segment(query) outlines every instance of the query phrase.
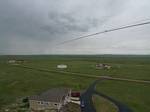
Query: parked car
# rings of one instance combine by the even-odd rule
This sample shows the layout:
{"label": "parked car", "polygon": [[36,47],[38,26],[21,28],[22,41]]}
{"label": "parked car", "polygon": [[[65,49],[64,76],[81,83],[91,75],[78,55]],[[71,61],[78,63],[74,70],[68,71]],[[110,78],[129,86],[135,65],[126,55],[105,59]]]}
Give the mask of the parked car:
{"label": "parked car", "polygon": [[85,107],[84,100],[83,102],[82,100],[80,105],[82,108]]}

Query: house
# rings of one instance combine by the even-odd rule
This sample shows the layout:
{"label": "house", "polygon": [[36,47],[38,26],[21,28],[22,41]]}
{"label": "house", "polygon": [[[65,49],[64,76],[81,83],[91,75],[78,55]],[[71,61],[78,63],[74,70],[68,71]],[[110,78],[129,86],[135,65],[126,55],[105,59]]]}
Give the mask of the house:
{"label": "house", "polygon": [[71,89],[63,88],[58,88],[60,89],[55,88],[53,89],[51,89],[45,92],[38,95],[31,96],[29,97],[29,101],[30,109],[33,111],[50,110],[59,110],[70,101],[71,91]]}
{"label": "house", "polygon": [[96,67],[98,69],[110,69],[112,67],[110,65],[106,64],[99,63],[101,64],[97,64]]}
{"label": "house", "polygon": [[56,68],[62,69],[66,69],[67,67],[67,65],[61,64],[56,66],[58,67]]}

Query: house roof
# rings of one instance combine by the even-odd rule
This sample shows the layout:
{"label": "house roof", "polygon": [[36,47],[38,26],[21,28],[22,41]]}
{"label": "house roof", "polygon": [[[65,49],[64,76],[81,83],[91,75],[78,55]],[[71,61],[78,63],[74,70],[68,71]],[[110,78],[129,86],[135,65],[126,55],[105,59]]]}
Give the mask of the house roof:
{"label": "house roof", "polygon": [[70,90],[70,89],[65,88],[61,88],[57,89],[59,88],[53,88],[55,89],[51,89],[38,95],[30,96],[29,99],[30,100],[44,101],[53,102],[60,102],[61,99],[66,95],[67,95]]}

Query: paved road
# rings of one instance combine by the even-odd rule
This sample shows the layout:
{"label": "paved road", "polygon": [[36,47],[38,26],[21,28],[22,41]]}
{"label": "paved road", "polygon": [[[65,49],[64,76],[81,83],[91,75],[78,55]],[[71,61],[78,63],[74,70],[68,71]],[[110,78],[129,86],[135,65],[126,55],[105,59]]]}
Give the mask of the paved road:
{"label": "paved road", "polygon": [[105,79],[99,79],[101,80],[97,80],[89,86],[89,88],[85,91],[86,92],[82,94],[81,97],[81,102],[84,102],[85,107],[83,108],[81,107],[82,112],[96,112],[96,111],[93,104],[92,99],[92,95],[95,94],[96,94],[110,101],[115,104],[118,109],[118,112],[132,112],[132,110],[128,107],[122,103],[108,96],[103,94],[104,93],[99,92],[98,93],[95,89],[96,84]]}
{"label": "paved road", "polygon": [[93,104],[92,100],[92,96],[95,88],[95,86],[97,82],[96,80],[94,83],[90,85],[88,89],[81,95],[81,102],[84,102],[85,107],[83,109],[81,106],[81,111],[84,112],[96,112],[96,111]]}

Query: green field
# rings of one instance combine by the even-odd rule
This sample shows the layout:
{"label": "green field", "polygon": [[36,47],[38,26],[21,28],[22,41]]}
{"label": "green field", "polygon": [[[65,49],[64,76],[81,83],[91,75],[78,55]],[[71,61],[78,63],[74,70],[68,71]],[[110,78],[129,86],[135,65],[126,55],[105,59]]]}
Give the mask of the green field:
{"label": "green field", "polygon": [[95,107],[96,111],[97,112],[118,112],[118,110],[116,106],[114,104],[107,100],[97,95],[93,95],[93,103]]}
{"label": "green field", "polygon": [[[101,56],[95,55],[97,56],[54,56],[56,55],[50,56],[40,56],[0,56],[0,107],[13,103],[16,99],[31,95],[36,94],[45,90],[56,87],[69,87],[76,90],[82,90],[87,88],[96,78],[90,78],[86,77],[86,73],[87,74],[95,76],[101,76],[101,75],[117,77],[133,79],[150,80],[150,56],[104,56],[106,55]],[[119,100],[126,104],[134,110],[134,112],[150,112],[150,94],[149,96],[150,90],[150,84],[139,84],[126,82],[112,81],[107,81],[97,85],[97,90],[105,93]],[[59,72],[41,71],[34,69],[29,69],[6,63],[10,59],[22,59],[27,62],[20,64],[23,66],[27,66],[33,68],[43,69],[57,71]],[[85,77],[80,77],[76,75],[71,74],[59,73],[60,70],[56,69],[57,64],[67,64],[68,68],[64,71],[79,73],[85,75]],[[112,66],[112,69],[108,70],[99,70],[94,67],[98,63],[106,63]]]}
{"label": "green field", "polygon": [[104,81],[100,83],[99,83],[96,88],[98,89],[96,90],[106,94],[107,95],[112,97],[125,104],[131,108],[135,112],[149,112],[150,110],[150,105],[149,107],[150,101],[150,93],[149,95],[150,91],[150,84],[141,84],[130,82],[126,83],[128,82],[114,81]]}

